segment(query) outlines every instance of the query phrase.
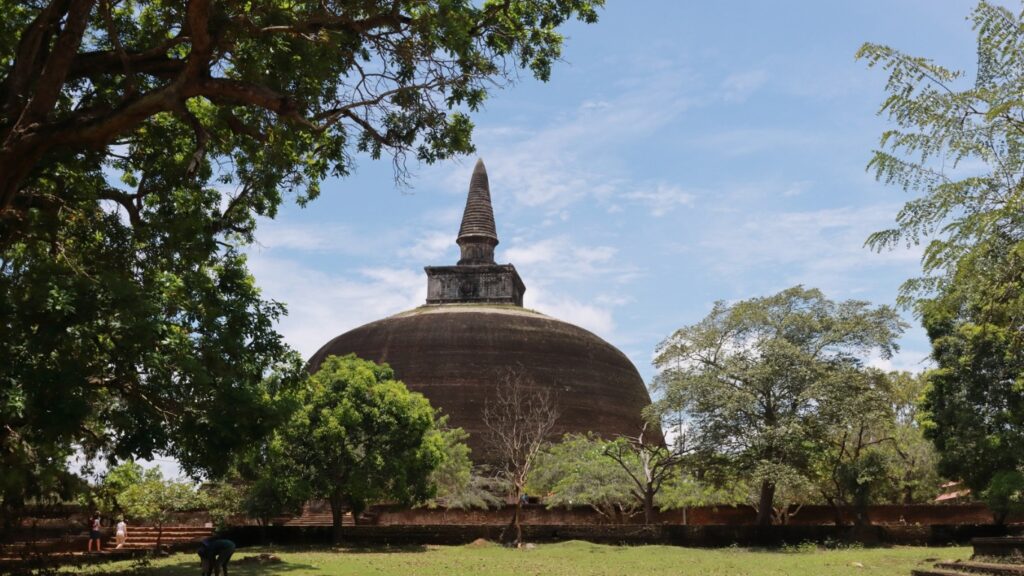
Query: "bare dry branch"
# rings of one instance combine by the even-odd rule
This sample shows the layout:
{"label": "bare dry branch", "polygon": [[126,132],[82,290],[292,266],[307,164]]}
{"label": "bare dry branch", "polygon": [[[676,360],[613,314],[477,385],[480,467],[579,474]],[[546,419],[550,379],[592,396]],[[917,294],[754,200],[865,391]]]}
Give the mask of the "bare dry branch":
{"label": "bare dry branch", "polygon": [[547,388],[540,387],[525,376],[521,370],[509,369],[502,375],[496,388],[494,399],[486,404],[484,410],[484,420],[488,433],[487,438],[493,449],[503,460],[498,467],[498,475],[512,487],[515,500],[515,512],[512,523],[515,534],[515,545],[520,545],[522,541],[522,531],[519,523],[525,484],[539,452],[551,434],[559,416],[557,400]]}

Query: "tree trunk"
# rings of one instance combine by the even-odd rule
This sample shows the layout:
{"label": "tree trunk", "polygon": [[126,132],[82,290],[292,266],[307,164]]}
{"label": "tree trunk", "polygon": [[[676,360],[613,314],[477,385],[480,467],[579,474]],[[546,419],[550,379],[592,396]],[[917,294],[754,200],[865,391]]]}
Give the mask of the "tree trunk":
{"label": "tree trunk", "polygon": [[155,547],[159,550],[161,546],[162,539],[162,535],[163,523],[158,523],[157,526],[158,531],[156,543]]}
{"label": "tree trunk", "polygon": [[994,522],[996,525],[1001,527],[1005,525],[1009,512],[1005,510],[1004,511],[994,512],[993,515]]}
{"label": "tree trunk", "polygon": [[520,521],[521,517],[522,500],[521,495],[517,493],[513,521],[513,525],[515,533],[515,537],[514,546],[517,548],[521,547],[522,543],[522,530]]}
{"label": "tree trunk", "polygon": [[343,542],[343,529],[342,527],[345,508],[344,504],[345,500],[341,494],[334,494],[329,499],[332,515],[333,537],[333,542],[336,544]]}
{"label": "tree trunk", "polygon": [[908,485],[904,487],[903,502],[904,505],[908,505],[913,504],[914,500],[913,499],[913,487]]}
{"label": "tree trunk", "polygon": [[841,527],[844,525],[844,521],[843,517],[842,510],[836,500],[828,497],[827,502],[832,509],[834,521],[836,527]]}
{"label": "tree trunk", "polygon": [[772,517],[775,489],[775,483],[763,479],[760,491],[758,509],[757,524],[761,526],[768,526],[772,524]]}
{"label": "tree trunk", "polygon": [[644,524],[649,525],[653,522],[654,492],[648,489],[644,494],[644,500],[643,504],[644,508]]}
{"label": "tree trunk", "polygon": [[868,513],[869,500],[866,495],[861,494],[855,500],[855,526],[860,527],[866,526],[870,524]]}
{"label": "tree trunk", "polygon": [[267,545],[268,541],[267,526],[269,522],[265,520],[259,520],[259,527],[260,541],[262,545]]}
{"label": "tree trunk", "polygon": [[361,515],[365,510],[365,505],[361,503],[353,502],[350,506],[351,516],[352,514],[353,525],[359,525]]}

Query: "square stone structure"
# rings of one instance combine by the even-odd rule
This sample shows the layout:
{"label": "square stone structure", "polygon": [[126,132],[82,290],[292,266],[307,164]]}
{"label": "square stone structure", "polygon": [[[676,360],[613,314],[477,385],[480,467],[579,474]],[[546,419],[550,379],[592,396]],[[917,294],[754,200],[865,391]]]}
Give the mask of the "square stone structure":
{"label": "square stone structure", "polygon": [[425,267],[428,280],[427,304],[478,303],[512,304],[518,306],[523,306],[523,297],[526,287],[512,264],[495,265],[459,266],[445,266]]}

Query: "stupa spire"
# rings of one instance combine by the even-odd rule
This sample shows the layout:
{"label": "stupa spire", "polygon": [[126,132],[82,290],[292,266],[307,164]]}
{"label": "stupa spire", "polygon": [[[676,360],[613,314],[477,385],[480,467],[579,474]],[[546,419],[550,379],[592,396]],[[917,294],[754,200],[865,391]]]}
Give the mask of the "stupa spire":
{"label": "stupa spire", "polygon": [[461,251],[461,257],[456,266],[427,266],[425,270],[428,277],[427,305],[466,304],[509,304],[521,307],[526,288],[512,264],[495,264],[494,249],[498,243],[486,169],[482,160],[478,160],[473,171],[464,213],[457,241]]}
{"label": "stupa spire", "polygon": [[458,265],[494,265],[494,248],[498,243],[486,169],[482,159],[478,159],[471,178],[467,200],[457,241],[461,251],[461,256]]}

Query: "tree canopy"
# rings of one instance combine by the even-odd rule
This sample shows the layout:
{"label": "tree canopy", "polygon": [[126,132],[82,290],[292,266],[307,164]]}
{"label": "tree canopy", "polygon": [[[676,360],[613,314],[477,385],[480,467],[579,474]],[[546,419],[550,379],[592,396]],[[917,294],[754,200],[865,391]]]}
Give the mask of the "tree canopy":
{"label": "tree canopy", "polygon": [[127,486],[118,498],[126,514],[137,521],[150,522],[158,527],[156,546],[159,547],[163,526],[172,519],[175,512],[193,510],[202,506],[203,500],[191,483],[165,479],[159,468],[152,468],[144,471],[141,477],[135,482]]}
{"label": "tree canopy", "polygon": [[823,432],[819,437],[812,459],[812,474],[813,488],[824,502],[836,507],[836,523],[845,522],[839,507],[853,508],[855,524],[868,523],[867,506],[880,501],[909,504],[934,496],[939,485],[934,448],[924,437],[916,406],[919,401],[926,381],[923,376],[904,373],[885,373],[875,368],[846,373],[847,384],[838,390],[840,395],[823,405],[822,416]]}
{"label": "tree canopy", "polygon": [[548,507],[562,506],[566,507],[581,506],[589,507],[611,522],[624,522],[644,500],[634,494],[635,486],[625,468],[616,464],[606,453],[610,443],[592,435],[566,434],[560,442],[549,444],[539,453],[526,487],[532,493],[543,496]]}
{"label": "tree canopy", "polygon": [[[472,150],[470,114],[493,88],[510,84],[521,67],[546,80],[563,44],[557,27],[572,18],[592,23],[603,0],[420,1],[46,0],[0,0],[0,315],[0,466],[5,470],[3,506],[15,505],[32,494],[31,486],[57,484],[68,456],[77,448],[114,459],[145,458],[162,451],[176,457],[190,473],[223,474],[227,455],[265,433],[279,417],[274,405],[281,388],[295,384],[299,364],[273,328],[285,306],[263,299],[247,269],[243,249],[252,241],[257,217],[273,217],[288,195],[304,203],[318,196],[323,179],[350,173],[356,155],[392,157],[401,176],[406,156],[428,163]],[[274,368],[285,376],[271,381],[263,379]]]}
{"label": "tree canopy", "polygon": [[293,474],[305,484],[308,497],[327,499],[331,505],[336,539],[340,539],[342,515],[349,510],[358,515],[367,505],[384,500],[411,504],[424,502],[434,496],[436,488],[431,481],[432,473],[444,462],[445,440],[436,427],[434,411],[425,397],[406,388],[387,365],[380,365],[349,355],[343,357],[329,356],[299,392],[299,407],[281,433],[281,443]]}
{"label": "tree canopy", "polygon": [[930,423],[926,430],[940,451],[942,472],[964,480],[978,492],[1000,471],[1010,472],[1024,463],[1024,312],[1024,92],[1024,16],[982,0],[970,16],[977,34],[977,74],[971,76],[884,45],[864,44],[857,56],[888,72],[887,95],[880,110],[895,126],[882,135],[881,144],[869,165],[879,179],[914,194],[897,216],[896,228],[872,234],[867,243],[880,250],[903,244],[927,243],[923,258],[924,277],[909,280],[903,287],[902,303],[914,305],[929,335],[938,369],[929,374],[931,385],[924,404]]}
{"label": "tree canopy", "polygon": [[940,452],[940,469],[945,476],[964,480],[973,490],[980,491],[1001,471],[1013,471],[1024,465],[1024,355],[1019,345],[1020,325],[1007,318],[1002,310],[1008,306],[986,299],[986,292],[972,289],[977,284],[972,278],[953,285],[940,296],[921,303],[922,318],[933,348],[932,355],[938,366],[928,374],[930,387],[925,396],[923,405],[928,417],[926,432]]}
{"label": "tree canopy", "polygon": [[436,489],[436,496],[427,503],[428,507],[443,507],[453,509],[487,508],[499,506],[504,502],[499,496],[507,492],[500,481],[482,474],[480,469],[475,469],[471,457],[471,450],[466,443],[470,435],[461,428],[452,428],[447,425],[447,417],[441,416],[437,422],[443,442],[444,456],[439,466],[432,472],[429,480]]}
{"label": "tree canopy", "polygon": [[[909,55],[888,46],[866,43],[856,54],[870,66],[879,66],[888,73],[887,96],[879,110],[896,126],[884,132],[868,166],[879,180],[898,186],[917,196],[907,202],[897,216],[896,227],[872,234],[866,244],[880,250],[926,242],[923,264],[926,277],[909,280],[904,286],[904,302],[939,289],[955,279],[957,265],[974,251],[983,250],[992,243],[1019,242],[1024,238],[1024,219],[1021,215],[1024,192],[1019,185],[1024,167],[1024,124],[1021,120],[1024,102],[1020,86],[1024,79],[1024,38],[1022,19],[1007,9],[984,1],[978,4],[971,18],[977,33],[978,70],[972,84],[963,71],[950,70],[925,58]],[[1007,245],[999,252],[1008,257]]]}
{"label": "tree canopy", "polygon": [[770,523],[777,478],[807,479],[812,464],[811,457],[826,425],[824,414],[828,405],[851,401],[847,394],[856,392],[851,375],[857,372],[870,352],[887,358],[896,348],[896,340],[905,325],[893,309],[854,300],[833,303],[818,290],[797,286],[770,296],[727,304],[720,301],[701,322],[678,330],[659,345],[655,364],[660,371],[654,387],[663,394],[653,409],[661,413],[686,413],[694,446],[710,459],[721,458],[759,485],[758,510],[760,523]]}

